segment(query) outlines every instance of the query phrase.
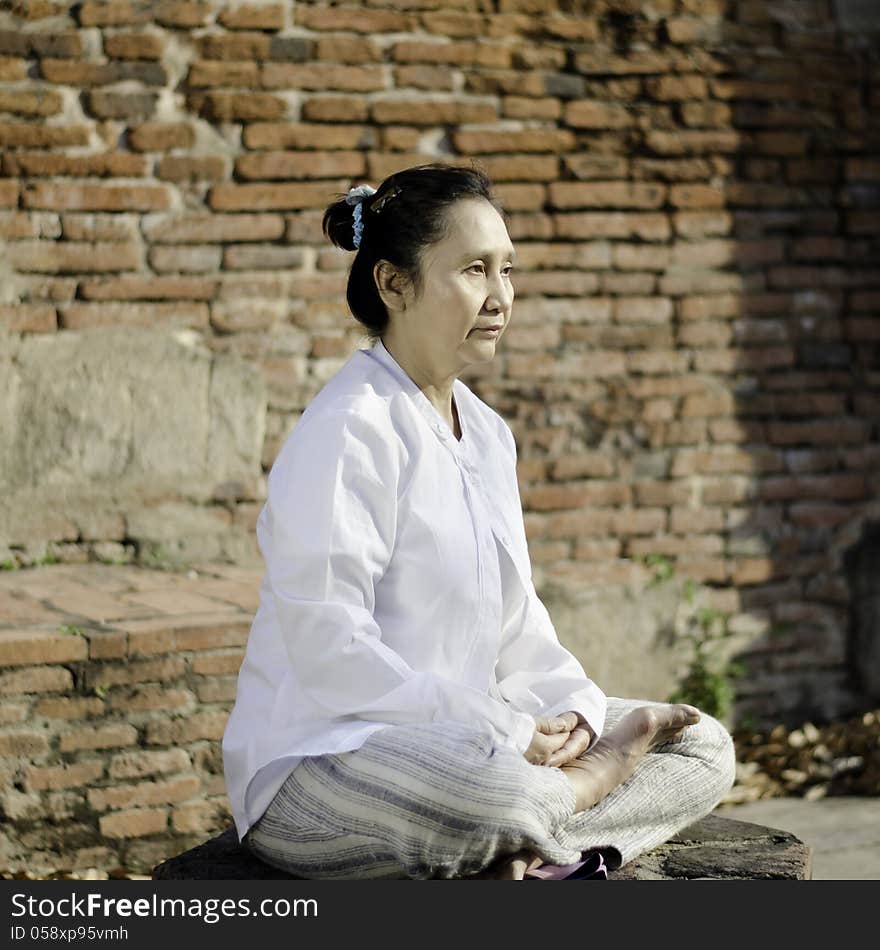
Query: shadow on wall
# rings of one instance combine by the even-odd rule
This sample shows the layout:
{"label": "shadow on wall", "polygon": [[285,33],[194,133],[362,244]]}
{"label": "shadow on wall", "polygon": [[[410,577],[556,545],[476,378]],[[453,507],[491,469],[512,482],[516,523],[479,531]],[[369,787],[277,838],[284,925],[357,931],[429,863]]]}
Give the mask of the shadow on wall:
{"label": "shadow on wall", "polygon": [[702,312],[698,298],[682,332],[714,334],[718,348],[697,355],[697,368],[718,384],[718,400],[732,403],[736,421],[709,421],[710,451],[704,460],[703,504],[725,504],[726,554],[745,614],[753,619],[739,651],[747,673],[737,681],[737,716],[767,721],[769,715],[792,725],[808,720],[825,721],[875,707],[880,701],[880,573],[878,563],[880,420],[880,190],[877,51],[880,40],[880,8],[860,0],[836,0],[832,4],[775,2],[742,4],[740,23],[721,27],[735,80],[717,79],[716,94],[726,98],[732,125],[741,142],[718,194],[732,219],[735,272],[730,292]]}

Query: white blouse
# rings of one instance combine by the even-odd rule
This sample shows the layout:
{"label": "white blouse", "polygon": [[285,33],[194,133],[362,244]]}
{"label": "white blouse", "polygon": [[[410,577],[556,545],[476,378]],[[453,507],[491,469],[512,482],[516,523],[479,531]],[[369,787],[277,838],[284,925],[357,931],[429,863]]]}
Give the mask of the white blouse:
{"label": "white blouse", "polygon": [[379,341],[371,349],[357,351],[311,402],[279,453],[268,480],[268,496],[256,526],[266,569],[222,749],[230,806],[241,838],[258,819],[302,757],[356,750],[375,730],[406,722],[457,721],[486,729],[494,742],[525,752],[535,731],[534,717],[579,712],[598,737],[604,725],[606,697],[558,640],[550,618],[533,587],[516,474],[516,445],[507,424],[458,379],[452,388],[462,433],[458,441],[444,419]]}

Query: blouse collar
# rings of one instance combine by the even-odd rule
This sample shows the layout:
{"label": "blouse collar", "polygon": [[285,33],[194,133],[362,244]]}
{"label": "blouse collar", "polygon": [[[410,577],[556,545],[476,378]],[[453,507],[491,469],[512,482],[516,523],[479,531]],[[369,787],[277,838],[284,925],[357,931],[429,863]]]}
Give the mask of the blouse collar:
{"label": "blouse collar", "polygon": [[456,447],[465,442],[467,423],[463,417],[464,400],[461,396],[463,385],[457,378],[453,384],[453,396],[458,414],[462,435],[461,440],[456,439],[452,430],[446,421],[422,391],[395,359],[385,346],[381,339],[377,339],[371,348],[363,351],[384,366],[398,381],[404,391],[412,400],[428,424],[440,440],[454,451]]}

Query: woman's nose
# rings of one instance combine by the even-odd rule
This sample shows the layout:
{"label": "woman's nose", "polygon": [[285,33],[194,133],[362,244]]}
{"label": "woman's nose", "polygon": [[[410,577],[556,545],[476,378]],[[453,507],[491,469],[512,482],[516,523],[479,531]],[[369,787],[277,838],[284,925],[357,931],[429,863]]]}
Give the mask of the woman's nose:
{"label": "woman's nose", "polygon": [[487,309],[502,311],[508,309],[512,302],[513,298],[513,289],[509,282],[499,275],[492,281],[486,301],[485,305]]}

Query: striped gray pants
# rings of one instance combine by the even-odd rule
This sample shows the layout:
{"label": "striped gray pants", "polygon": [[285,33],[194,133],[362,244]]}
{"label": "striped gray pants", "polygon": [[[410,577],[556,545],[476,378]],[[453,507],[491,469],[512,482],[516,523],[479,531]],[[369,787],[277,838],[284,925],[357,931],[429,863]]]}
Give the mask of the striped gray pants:
{"label": "striped gray pants", "polygon": [[[244,841],[259,858],[298,877],[313,879],[378,878],[456,878],[481,872],[498,858],[523,850],[534,852],[548,864],[565,865],[578,861],[583,850],[600,849],[611,855],[610,867],[623,863],[669,839],[673,834],[710,812],[733,784],[735,763],[732,741],[724,725],[704,714],[698,724],[688,727],[680,740],[649,753],[626,782],[589,810],[575,813],[575,791],[560,769],[529,764],[516,750],[494,746],[486,734],[474,727],[451,723],[429,723],[387,727],[373,734],[359,750],[305,759],[295,768],[258,822],[250,830]],[[606,729],[645,702],[608,698]]]}

